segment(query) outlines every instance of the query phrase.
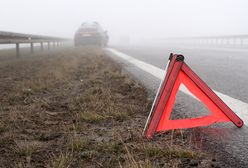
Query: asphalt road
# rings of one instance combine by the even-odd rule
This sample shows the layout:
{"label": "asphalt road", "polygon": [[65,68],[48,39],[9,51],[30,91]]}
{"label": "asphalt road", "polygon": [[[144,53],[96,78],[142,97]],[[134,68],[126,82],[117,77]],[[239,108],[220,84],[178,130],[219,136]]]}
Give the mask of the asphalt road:
{"label": "asphalt road", "polygon": [[[147,46],[114,46],[115,49],[135,58],[158,67],[164,68],[167,62],[170,52],[174,53],[183,54],[185,57],[185,61],[209,86],[215,90],[242,101],[248,103],[248,86],[247,88],[248,80],[248,51],[244,50],[230,49],[219,49],[187,48]],[[199,128],[193,129],[192,134],[196,137],[195,140],[199,147],[214,154],[217,159],[223,160],[223,164],[222,167],[248,167],[248,127],[246,126],[240,129],[236,128],[232,123],[227,124],[216,124],[210,127]],[[175,118],[185,116],[198,116],[209,111],[200,103],[188,96],[180,92],[177,96],[176,104],[174,108],[175,113]],[[154,93],[159,84],[159,80],[129,64],[122,62],[124,61],[118,60],[123,63],[124,63],[127,70],[130,73],[136,78],[140,80],[146,87]],[[112,54],[109,54],[114,58],[116,57]]]}
{"label": "asphalt road", "polygon": [[149,63],[161,68],[163,68],[166,64],[170,53],[179,53],[185,55],[185,62],[206,82],[211,88],[220,92],[248,103],[248,51],[246,52],[243,50],[232,50],[230,49],[226,50],[222,50],[212,49],[214,50],[206,49],[189,49],[185,48],[183,49],[175,48],[138,46],[139,47],[116,47],[118,50],[123,52],[138,59]]}

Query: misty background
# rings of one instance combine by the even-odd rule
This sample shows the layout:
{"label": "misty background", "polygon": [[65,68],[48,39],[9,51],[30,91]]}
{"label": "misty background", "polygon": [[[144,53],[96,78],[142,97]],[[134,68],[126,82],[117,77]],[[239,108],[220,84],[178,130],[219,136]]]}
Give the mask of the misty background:
{"label": "misty background", "polygon": [[248,34],[248,22],[247,18],[248,14],[247,5],[248,7],[248,1],[244,0],[127,0],[123,1],[117,0],[43,0],[10,0],[6,1],[2,0],[0,7],[0,18],[1,22],[0,27],[0,31],[8,31],[44,35],[73,38],[75,32],[81,24],[86,21],[96,21],[100,23],[104,29],[108,31],[110,38],[110,43],[118,43],[122,37],[128,37],[133,42],[141,42],[146,39],[160,39],[170,37],[208,36],[215,35],[225,35]]}

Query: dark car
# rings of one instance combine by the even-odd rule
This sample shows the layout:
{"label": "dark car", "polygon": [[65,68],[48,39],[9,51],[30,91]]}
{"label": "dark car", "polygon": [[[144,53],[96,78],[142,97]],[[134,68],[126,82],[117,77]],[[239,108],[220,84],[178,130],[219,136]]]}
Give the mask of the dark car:
{"label": "dark car", "polygon": [[96,45],[102,47],[107,45],[109,38],[107,32],[108,31],[104,31],[101,26],[96,22],[92,22],[94,23],[83,23],[80,28],[76,31],[74,38],[74,41],[75,47],[89,45]]}

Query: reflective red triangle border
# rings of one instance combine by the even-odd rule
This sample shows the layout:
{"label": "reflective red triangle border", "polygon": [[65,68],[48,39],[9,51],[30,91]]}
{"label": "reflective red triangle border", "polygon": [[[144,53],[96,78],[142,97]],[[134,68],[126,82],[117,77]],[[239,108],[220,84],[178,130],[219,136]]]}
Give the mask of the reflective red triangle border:
{"label": "reflective red triangle border", "polygon": [[[188,128],[211,125],[211,124],[219,122],[233,122],[236,126],[240,128],[243,126],[243,122],[223,101],[203,82],[197,74],[193,72],[190,68],[184,61],[184,55],[171,54],[169,59],[169,63],[165,77],[155,100],[151,113],[148,118],[147,124],[145,127],[144,132],[145,136],[149,139],[153,138],[155,133],[168,130]],[[176,97],[176,93],[178,92],[180,84],[184,84],[188,90],[200,100],[210,110],[211,114],[206,116],[195,118],[183,119],[169,120]]]}

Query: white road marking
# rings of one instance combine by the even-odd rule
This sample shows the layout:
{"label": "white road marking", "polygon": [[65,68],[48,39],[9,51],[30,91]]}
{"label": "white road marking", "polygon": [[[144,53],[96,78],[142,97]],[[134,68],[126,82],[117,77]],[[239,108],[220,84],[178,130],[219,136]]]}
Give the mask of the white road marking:
{"label": "white road marking", "polygon": [[[159,79],[162,80],[164,72],[165,71],[157,67],[142,61],[134,58],[128,55],[111,48],[107,48],[106,50],[110,51],[110,52],[119,57],[130,63],[131,63],[139,68],[144,71],[149,73]],[[243,120],[245,125],[248,125],[248,104],[244,102],[214,90],[214,91],[230,108]],[[186,94],[198,100],[195,96],[190,93],[185,86],[181,85],[180,90],[181,91]]]}

